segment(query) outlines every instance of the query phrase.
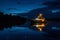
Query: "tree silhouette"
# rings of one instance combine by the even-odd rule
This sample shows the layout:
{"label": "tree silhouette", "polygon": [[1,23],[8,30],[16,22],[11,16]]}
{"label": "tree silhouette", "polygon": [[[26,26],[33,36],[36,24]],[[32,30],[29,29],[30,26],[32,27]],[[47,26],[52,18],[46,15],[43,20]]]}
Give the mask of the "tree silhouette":
{"label": "tree silhouette", "polygon": [[15,15],[11,16],[13,15],[4,14],[3,12],[0,12],[0,30],[3,30],[5,28],[11,28],[12,26],[16,26],[23,25],[26,21],[28,19],[18,16],[13,16]]}

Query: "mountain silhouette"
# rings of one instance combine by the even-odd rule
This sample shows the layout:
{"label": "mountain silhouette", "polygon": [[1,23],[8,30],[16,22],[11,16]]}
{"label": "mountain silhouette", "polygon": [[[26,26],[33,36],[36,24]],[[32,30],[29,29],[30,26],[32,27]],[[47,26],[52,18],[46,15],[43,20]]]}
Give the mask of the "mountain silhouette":
{"label": "mountain silhouette", "polygon": [[52,2],[50,2],[48,1],[43,3],[43,5],[46,5],[48,7],[41,8],[37,8],[32,10],[27,13],[22,13],[24,14],[21,13],[16,15],[21,16],[22,16],[32,19],[36,18],[39,14],[40,13],[42,13],[46,19],[47,20],[49,21],[52,20],[50,21],[57,20],[59,21],[60,19],[60,11],[58,11],[54,13],[53,14],[52,10],[59,10],[60,8],[60,4],[59,0],[56,1]]}
{"label": "mountain silhouette", "polygon": [[53,9],[43,8],[39,8],[37,9],[31,10],[31,11],[27,13],[21,13],[16,15],[20,16],[27,17],[27,18],[32,19],[36,18],[40,13],[42,13],[46,19],[46,20],[50,21],[51,20],[57,19],[55,20],[60,20],[60,12],[52,13],[51,10]]}

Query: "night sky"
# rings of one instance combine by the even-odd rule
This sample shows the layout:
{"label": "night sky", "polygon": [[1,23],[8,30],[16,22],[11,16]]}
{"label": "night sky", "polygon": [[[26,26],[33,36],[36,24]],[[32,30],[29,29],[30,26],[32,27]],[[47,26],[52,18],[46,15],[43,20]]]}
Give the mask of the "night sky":
{"label": "night sky", "polygon": [[47,7],[47,5],[43,5],[44,2],[51,1],[56,1],[54,0],[0,0],[0,11],[7,13],[25,13],[34,9]]}

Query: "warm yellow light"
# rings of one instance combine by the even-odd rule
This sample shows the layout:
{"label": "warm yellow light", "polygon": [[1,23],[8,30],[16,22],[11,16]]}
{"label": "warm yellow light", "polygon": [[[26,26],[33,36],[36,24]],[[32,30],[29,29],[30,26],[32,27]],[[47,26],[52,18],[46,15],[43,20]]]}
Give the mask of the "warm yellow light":
{"label": "warm yellow light", "polygon": [[44,18],[42,13],[40,14],[39,15],[35,20],[44,22],[45,20],[45,18]]}
{"label": "warm yellow light", "polygon": [[37,24],[36,25],[32,25],[34,26],[42,28],[46,25],[44,24],[39,24],[41,25]]}
{"label": "warm yellow light", "polygon": [[42,31],[42,28],[38,28],[39,31]]}
{"label": "warm yellow light", "polygon": [[44,19],[40,19],[36,18],[35,20],[44,22],[46,20]]}
{"label": "warm yellow light", "polygon": [[43,15],[41,12],[38,17],[42,17]]}
{"label": "warm yellow light", "polygon": [[32,26],[36,26],[37,29],[41,31],[43,31],[41,30],[45,27],[45,23],[44,22],[46,21],[45,18],[44,18],[42,13],[38,14],[40,15],[34,20],[36,21],[35,25]]}
{"label": "warm yellow light", "polygon": [[38,27],[44,27],[46,25],[44,24],[40,24],[42,25],[38,25]]}

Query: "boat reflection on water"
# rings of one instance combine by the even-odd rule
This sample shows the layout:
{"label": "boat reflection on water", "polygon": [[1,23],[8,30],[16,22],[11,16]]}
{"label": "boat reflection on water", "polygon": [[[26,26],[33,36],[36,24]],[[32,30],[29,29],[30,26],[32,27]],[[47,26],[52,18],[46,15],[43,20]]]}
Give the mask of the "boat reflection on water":
{"label": "boat reflection on water", "polygon": [[44,14],[40,13],[37,18],[34,19],[34,23],[33,26],[34,26],[40,31],[42,31],[45,26],[47,22],[43,16],[43,15]]}

